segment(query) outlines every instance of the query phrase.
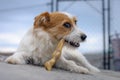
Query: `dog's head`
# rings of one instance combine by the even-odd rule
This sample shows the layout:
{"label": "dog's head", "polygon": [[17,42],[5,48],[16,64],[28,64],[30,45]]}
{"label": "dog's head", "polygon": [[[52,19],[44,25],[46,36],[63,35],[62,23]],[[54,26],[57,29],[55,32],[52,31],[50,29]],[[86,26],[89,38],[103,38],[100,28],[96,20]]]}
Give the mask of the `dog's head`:
{"label": "dog's head", "polygon": [[45,12],[35,17],[34,28],[35,29],[41,29],[50,34],[50,36],[58,40],[61,40],[59,39],[64,38],[67,44],[68,44],[74,47],[79,47],[80,42],[85,41],[85,40],[87,36],[82,32],[78,29],[77,25],[77,21],[76,17],[75,17],[70,14],[63,12],[55,12],[51,13]]}

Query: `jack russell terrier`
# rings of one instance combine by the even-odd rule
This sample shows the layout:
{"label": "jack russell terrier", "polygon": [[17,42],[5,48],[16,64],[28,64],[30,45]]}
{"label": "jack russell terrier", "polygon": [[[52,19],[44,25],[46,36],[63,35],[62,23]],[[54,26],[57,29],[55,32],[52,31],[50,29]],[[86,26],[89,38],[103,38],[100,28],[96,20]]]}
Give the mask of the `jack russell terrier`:
{"label": "jack russell terrier", "polygon": [[[99,72],[101,71],[97,68],[91,65],[83,55],[78,51],[78,47],[80,46],[80,42],[81,42],[85,41],[87,36],[82,32],[78,29],[77,25],[77,21],[76,17],[71,15],[71,14],[64,12],[55,12],[51,13],[45,12],[35,17],[35,20],[33,26],[26,34],[21,41],[17,50],[14,54],[6,59],[7,64],[8,63],[15,64],[26,64],[29,62],[31,62],[36,65],[40,65],[43,66],[45,62],[51,59],[53,51],[54,51],[60,39],[64,38],[65,42],[64,46],[63,47],[62,52],[60,57],[55,64],[56,69],[57,68],[60,68],[66,70],[73,71],[71,72],[86,73]],[[68,32],[66,36],[63,36],[67,33],[65,32]]]}

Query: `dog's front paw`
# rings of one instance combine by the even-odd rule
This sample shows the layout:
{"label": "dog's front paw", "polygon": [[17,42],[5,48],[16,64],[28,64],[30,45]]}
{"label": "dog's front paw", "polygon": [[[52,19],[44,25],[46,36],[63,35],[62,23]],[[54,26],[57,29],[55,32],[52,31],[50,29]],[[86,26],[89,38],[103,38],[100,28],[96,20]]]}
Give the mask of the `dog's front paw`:
{"label": "dog's front paw", "polygon": [[12,64],[22,64],[26,63],[20,60],[20,59],[13,56],[8,57],[5,61],[5,62]]}
{"label": "dog's front paw", "polygon": [[11,64],[18,64],[19,62],[19,60],[18,60],[12,56],[9,57],[4,61]]}
{"label": "dog's front paw", "polygon": [[95,67],[91,67],[89,70],[91,71],[89,72],[97,73],[95,72],[100,72],[100,70],[99,69]]}
{"label": "dog's front paw", "polygon": [[86,74],[90,73],[88,69],[86,68],[82,68],[78,70],[80,71],[79,72],[83,74]]}

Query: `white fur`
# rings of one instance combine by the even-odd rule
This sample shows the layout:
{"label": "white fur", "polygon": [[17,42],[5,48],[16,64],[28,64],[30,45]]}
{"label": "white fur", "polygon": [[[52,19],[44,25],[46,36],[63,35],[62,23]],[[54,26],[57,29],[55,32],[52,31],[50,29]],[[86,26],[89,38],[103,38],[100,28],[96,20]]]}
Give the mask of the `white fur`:
{"label": "white fur", "polygon": [[74,16],[66,12],[60,12],[65,15],[66,15],[70,18],[74,18],[72,17]]}
{"label": "white fur", "polygon": [[[11,56],[6,59],[6,62],[9,62],[15,64],[26,64],[26,60],[30,58],[32,58],[34,60],[34,64],[44,65],[44,63],[50,59],[51,59],[52,53],[54,50],[58,42],[54,39],[52,39],[48,33],[41,29],[32,30],[34,29],[32,27],[23,38],[17,50],[14,54],[14,55]],[[55,65],[57,68],[61,68],[67,70],[75,72],[83,73],[98,72],[99,72],[99,69],[98,69],[90,64],[86,59],[77,49],[78,48],[71,48],[69,44],[68,46],[66,42],[62,50],[62,54],[61,57],[60,57]],[[68,35],[66,36],[66,40],[67,39],[77,42],[81,42],[80,38],[79,37],[80,33],[81,34],[83,33],[80,31],[75,27],[72,32]]]}

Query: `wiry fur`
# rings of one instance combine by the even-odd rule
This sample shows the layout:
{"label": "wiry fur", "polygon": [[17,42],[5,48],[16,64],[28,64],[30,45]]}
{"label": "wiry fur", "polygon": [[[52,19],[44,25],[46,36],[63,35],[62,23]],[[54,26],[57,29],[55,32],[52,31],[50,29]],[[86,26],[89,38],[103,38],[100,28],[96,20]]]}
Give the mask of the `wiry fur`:
{"label": "wiry fur", "polygon": [[[75,18],[69,14],[68,13],[64,13],[56,12],[49,14],[47,12],[37,16],[35,19],[34,25],[26,34],[21,41],[19,46],[16,52],[11,56],[6,59],[6,62],[14,64],[26,64],[29,59],[31,59],[33,60],[33,64],[41,65],[45,65],[43,64],[50,59],[51,59],[52,54],[60,39],[63,38],[69,41],[74,41],[72,42],[78,43],[82,42],[80,38],[81,35],[83,34],[77,27],[74,23]],[[72,47],[70,44],[66,43],[65,44],[62,50],[62,54],[60,58],[58,59],[56,64],[54,65],[58,68],[61,68],[67,70],[75,72],[83,73],[98,72],[100,70],[90,64],[86,59],[77,49],[77,48]],[[72,28],[68,29],[64,28],[62,25],[65,21],[69,22],[72,24]],[[67,32],[69,33],[65,36],[62,36]]]}

